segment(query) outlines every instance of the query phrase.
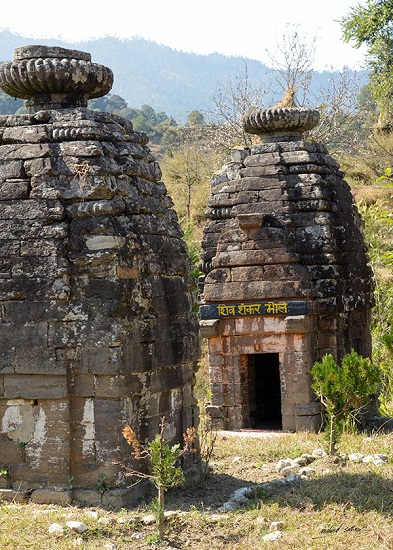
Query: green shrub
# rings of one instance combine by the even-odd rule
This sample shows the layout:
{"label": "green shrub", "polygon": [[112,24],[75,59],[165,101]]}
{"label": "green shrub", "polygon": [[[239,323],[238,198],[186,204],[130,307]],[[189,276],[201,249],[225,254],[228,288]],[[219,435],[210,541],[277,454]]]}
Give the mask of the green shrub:
{"label": "green shrub", "polygon": [[334,454],[336,450],[336,445],[346,422],[350,419],[357,419],[357,416],[375,396],[381,379],[381,369],[369,359],[360,356],[353,349],[350,354],[345,355],[339,366],[331,354],[325,355],[320,362],[316,362],[312,368],[311,372],[313,379],[312,387],[324,406],[329,426],[329,454]]}

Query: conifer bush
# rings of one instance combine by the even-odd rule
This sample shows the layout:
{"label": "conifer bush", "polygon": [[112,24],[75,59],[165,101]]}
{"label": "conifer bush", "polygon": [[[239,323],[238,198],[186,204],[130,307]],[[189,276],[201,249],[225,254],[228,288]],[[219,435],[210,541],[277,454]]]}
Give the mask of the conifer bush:
{"label": "conifer bush", "polygon": [[381,377],[380,368],[369,359],[361,356],[353,350],[342,358],[341,365],[337,364],[332,355],[328,354],[323,357],[321,362],[316,362],[313,366],[311,372],[313,380],[312,387],[325,409],[329,430],[328,434],[329,440],[329,454],[335,454],[338,441],[346,423],[350,419],[358,421],[359,415],[376,396]]}

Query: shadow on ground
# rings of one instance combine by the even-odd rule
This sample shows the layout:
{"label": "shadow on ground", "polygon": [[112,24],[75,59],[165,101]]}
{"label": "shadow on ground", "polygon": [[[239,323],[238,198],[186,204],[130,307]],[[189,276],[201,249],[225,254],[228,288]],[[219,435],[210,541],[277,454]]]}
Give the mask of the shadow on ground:
{"label": "shadow on ground", "polygon": [[[301,479],[294,483],[279,487],[266,491],[256,491],[257,497],[250,500],[250,506],[257,505],[259,499],[265,503],[274,502],[281,506],[288,506],[298,510],[313,509],[318,510],[330,504],[346,505],[354,508],[361,512],[373,510],[388,516],[393,516],[393,480],[389,477],[384,477],[383,472],[353,473],[340,471],[336,473],[327,474],[310,479]],[[228,501],[236,490],[243,487],[261,487],[261,484],[257,484],[226,474],[213,474],[206,480],[203,490],[198,486],[183,487],[170,491],[166,498],[166,506],[170,509],[177,509],[186,511],[192,508],[201,511],[214,511]]]}
{"label": "shadow on ground", "polygon": [[252,487],[256,484],[231,475],[220,473],[209,475],[205,482],[203,488],[198,484],[182,487],[169,491],[165,498],[167,509],[177,509],[186,511],[192,508],[201,511],[213,511],[219,507],[230,498],[234,491],[243,487]]}

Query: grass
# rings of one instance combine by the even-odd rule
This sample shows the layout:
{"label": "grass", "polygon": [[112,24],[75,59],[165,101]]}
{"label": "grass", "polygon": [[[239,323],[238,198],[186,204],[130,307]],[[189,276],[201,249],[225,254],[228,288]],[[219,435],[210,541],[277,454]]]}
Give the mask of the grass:
{"label": "grass", "polygon": [[[167,522],[167,538],[162,547],[202,549],[239,549],[277,548],[306,550],[341,549],[354,547],[358,550],[393,549],[393,467],[392,452],[393,434],[370,436],[346,434],[340,444],[340,452],[384,453],[389,455],[389,462],[382,466],[359,463],[334,464],[327,458],[314,463],[317,475],[298,484],[279,487],[272,491],[258,491],[248,508],[225,514],[216,514],[215,509],[228,500],[237,488],[253,485],[276,478],[275,464],[279,458],[292,457],[326,446],[324,435],[300,433],[257,439],[246,437],[219,435],[212,460],[214,472],[207,480],[203,490],[198,487],[187,487],[169,491],[167,498],[167,508],[176,512]],[[47,546],[52,550],[105,548],[105,543],[113,543],[117,550],[155,548],[155,524],[146,524],[142,519],[148,512],[148,504],[141,504],[138,509],[113,511],[98,510],[99,516],[107,520],[97,520],[90,508],[61,507],[0,502],[0,549],[5,550],[22,550]],[[48,534],[48,526],[55,522],[63,525],[70,520],[82,521],[89,528],[81,536],[66,530],[64,536],[58,538]],[[275,521],[283,522],[281,539],[264,543],[263,538],[269,531],[269,524]],[[135,533],[143,538],[135,539]]]}

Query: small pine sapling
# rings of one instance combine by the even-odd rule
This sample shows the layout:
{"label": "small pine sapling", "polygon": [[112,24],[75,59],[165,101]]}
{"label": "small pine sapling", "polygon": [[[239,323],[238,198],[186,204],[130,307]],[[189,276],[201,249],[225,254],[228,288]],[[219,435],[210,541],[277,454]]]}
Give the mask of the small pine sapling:
{"label": "small pine sapling", "polygon": [[169,488],[179,486],[184,484],[185,480],[182,468],[179,464],[179,459],[186,454],[195,452],[194,445],[196,437],[196,432],[194,427],[188,428],[183,435],[184,445],[181,449],[180,443],[170,446],[165,437],[166,422],[165,417],[161,419],[160,427],[160,431],[153,440],[144,445],[140,443],[134,431],[129,425],[125,426],[122,432],[125,439],[132,448],[131,455],[135,460],[146,459],[150,462],[150,473],[146,473],[132,469],[127,470],[126,475],[139,478],[136,484],[143,480],[149,480],[157,488],[157,497],[152,504],[152,510],[156,518],[159,539],[162,540],[164,536],[164,529],[165,493]]}
{"label": "small pine sapling", "polygon": [[313,366],[311,372],[313,380],[312,387],[322,404],[324,405],[329,426],[329,455],[336,454],[336,445],[347,420],[351,418],[357,420],[357,416],[375,396],[381,379],[381,369],[369,359],[360,356],[353,349],[350,354],[345,355],[341,362],[341,366],[337,364],[331,354],[325,355],[320,362],[316,362]]}

